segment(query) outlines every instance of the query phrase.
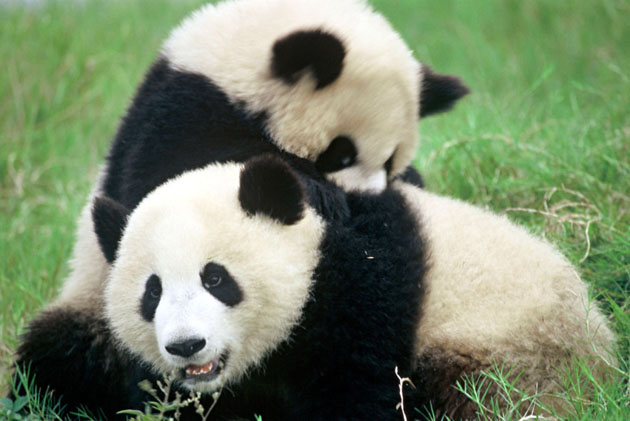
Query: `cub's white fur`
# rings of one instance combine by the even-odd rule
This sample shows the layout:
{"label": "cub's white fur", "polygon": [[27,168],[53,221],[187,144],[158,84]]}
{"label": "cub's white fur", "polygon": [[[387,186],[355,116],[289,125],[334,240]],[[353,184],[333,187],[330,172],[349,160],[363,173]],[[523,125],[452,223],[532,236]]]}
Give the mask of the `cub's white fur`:
{"label": "cub's white fur", "polygon": [[[406,45],[385,19],[362,0],[233,0],[203,7],[177,27],[163,46],[162,53],[177,69],[206,75],[225,91],[232,101],[242,103],[252,112],[267,111],[271,136],[281,148],[304,158],[313,160],[327,148],[333,138],[340,135],[352,136],[358,153],[357,164],[361,171],[338,175],[335,179],[347,189],[366,188],[365,179],[381,172],[384,164],[394,152],[392,175],[399,173],[411,162],[417,148],[421,69]],[[296,85],[289,85],[271,75],[272,48],[276,41],[297,30],[322,29],[340,38],[346,49],[342,72],[338,79],[321,91],[316,91],[314,79],[303,76]],[[370,184],[367,188],[384,187],[384,181]]]}
{"label": "cub's white fur", "polygon": [[[248,216],[242,209],[238,200],[239,176],[242,164],[209,165],[204,169],[186,173],[164,184],[147,196],[134,211],[129,218],[106,289],[106,313],[112,324],[115,333],[128,348],[140,354],[145,361],[152,362],[160,372],[168,372],[192,363],[203,364],[215,358],[228,348],[230,356],[220,378],[206,386],[211,389],[226,379],[236,379],[288,336],[290,328],[297,322],[308,295],[313,271],[319,259],[319,244],[324,231],[323,221],[312,209],[306,207],[303,219],[292,225],[285,225],[264,216]],[[223,265],[231,274],[243,292],[244,300],[235,307],[227,307],[202,287],[200,272],[208,261]],[[139,306],[147,279],[153,274],[160,276],[163,292],[154,318],[155,327],[141,317]],[[180,359],[164,351],[165,345],[190,336],[205,338],[207,346],[195,356],[195,361]]]}

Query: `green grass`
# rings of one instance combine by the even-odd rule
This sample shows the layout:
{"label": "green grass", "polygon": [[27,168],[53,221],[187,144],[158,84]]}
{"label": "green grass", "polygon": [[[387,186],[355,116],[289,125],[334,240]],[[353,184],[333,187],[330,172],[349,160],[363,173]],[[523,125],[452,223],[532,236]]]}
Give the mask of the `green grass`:
{"label": "green grass", "polygon": [[[440,71],[460,75],[473,91],[452,113],[427,119],[421,126],[421,141],[416,160],[430,190],[448,194],[502,212],[558,245],[578,268],[609,317],[619,337],[619,352],[625,381],[603,386],[597,398],[577,405],[574,419],[630,419],[627,366],[630,352],[630,76],[630,2],[626,0],[578,1],[486,1],[374,0],[375,7],[383,12],[402,34],[420,60]],[[75,221],[122,114],[142,76],[171,27],[201,2],[154,0],[99,2],[51,2],[39,7],[0,6],[0,57],[3,69],[0,73],[0,396],[4,395],[13,352],[28,321],[52,298],[67,273]]]}

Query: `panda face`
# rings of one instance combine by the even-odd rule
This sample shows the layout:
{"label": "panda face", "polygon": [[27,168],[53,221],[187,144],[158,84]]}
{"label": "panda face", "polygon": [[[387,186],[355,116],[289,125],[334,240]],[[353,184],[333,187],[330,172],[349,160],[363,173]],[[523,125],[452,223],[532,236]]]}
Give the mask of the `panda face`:
{"label": "panda face", "polygon": [[397,175],[412,161],[418,139],[417,124],[419,117],[421,67],[402,40],[385,19],[360,0],[272,0],[266,1],[234,0],[204,7],[189,18],[173,32],[163,47],[162,54],[174,69],[205,75],[224,91],[234,104],[242,104],[251,114],[265,114],[267,134],[282,149],[315,162],[330,178],[347,189],[368,189],[379,190],[385,187],[388,175]]}
{"label": "panda face", "polygon": [[[267,157],[245,166],[233,164],[215,165],[185,174],[164,184],[145,198],[129,217],[117,250],[106,293],[106,314],[119,341],[160,373],[174,373],[181,385],[192,390],[209,392],[237,379],[289,336],[291,330],[299,318],[310,288],[312,273],[319,258],[318,248],[323,232],[323,223],[313,210],[303,205],[299,183],[286,167]],[[96,230],[102,245],[108,239],[100,234],[108,228],[103,224],[102,201],[93,207]],[[278,194],[278,182],[287,182]],[[261,204],[270,195],[272,200]]]}
{"label": "panda face", "polygon": [[175,371],[183,385],[191,389],[212,389],[222,382],[223,370],[227,365],[233,344],[241,342],[244,331],[230,316],[229,310],[241,303],[243,299],[243,293],[237,282],[222,265],[209,261],[197,275],[199,283],[185,282],[171,282],[163,287],[161,278],[153,273],[147,280],[139,307],[142,318],[155,326],[155,334],[159,351],[163,360],[172,367],[178,367]]}
{"label": "panda face", "polygon": [[146,282],[140,305],[140,313],[145,321],[154,324],[157,343],[162,359],[170,365],[183,368],[176,370],[182,384],[191,389],[212,389],[222,382],[223,371],[228,365],[231,350],[244,340],[243,336],[247,333],[230,315],[230,311],[243,301],[244,296],[240,286],[223,265],[209,261],[197,275],[198,282],[169,283],[163,287],[161,278],[155,274],[151,275]]}

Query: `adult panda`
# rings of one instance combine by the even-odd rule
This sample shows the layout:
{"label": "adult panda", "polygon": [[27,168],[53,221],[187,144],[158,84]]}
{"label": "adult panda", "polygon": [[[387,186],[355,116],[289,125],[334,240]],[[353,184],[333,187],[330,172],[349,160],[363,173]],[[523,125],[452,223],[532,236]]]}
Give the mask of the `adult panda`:
{"label": "adult panda", "polygon": [[[417,122],[420,117],[446,110],[469,91],[456,77],[438,74],[417,62],[404,42],[387,21],[363,0],[232,0],[200,8],[171,33],[138,90],[119,128],[92,196],[105,195],[132,209],[154,188],[180,173],[215,162],[240,162],[263,153],[279,154],[290,160],[292,156],[314,162],[316,169],[347,189],[381,189],[411,162],[418,140]],[[61,305],[99,306],[94,297],[100,297],[108,267],[99,250],[92,228],[89,203],[81,213],[69,276],[56,302]]]}
{"label": "adult panda", "polygon": [[[319,194],[313,195],[312,181],[273,156],[264,156],[239,164],[216,164],[175,177],[149,194],[132,213],[112,198],[97,197],[93,209],[95,228],[103,254],[113,265],[105,296],[107,323],[97,309],[55,308],[44,312],[36,321],[37,331],[31,330],[21,350],[41,378],[65,398],[69,406],[84,404],[112,418],[118,409],[143,408],[145,398],[137,383],[173,372],[177,387],[209,394],[225,386],[229,387],[213,409],[211,419],[248,419],[259,413],[265,419],[347,420],[352,419],[399,420],[396,366],[403,375],[411,375],[415,359],[414,346],[419,310],[424,257],[419,234],[414,228],[415,217],[403,203],[402,194],[390,188],[377,195],[347,194],[347,218],[328,220],[313,204],[319,202]],[[198,419],[198,414],[184,412],[182,419]]]}

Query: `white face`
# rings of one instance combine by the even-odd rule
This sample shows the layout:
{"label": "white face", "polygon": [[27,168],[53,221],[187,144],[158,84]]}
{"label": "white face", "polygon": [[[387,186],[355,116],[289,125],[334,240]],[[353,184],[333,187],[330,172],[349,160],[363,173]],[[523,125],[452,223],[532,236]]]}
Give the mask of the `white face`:
{"label": "white face", "polygon": [[[357,151],[350,167],[330,172],[330,178],[347,189],[383,189],[387,180],[386,161],[391,163],[390,176],[400,173],[412,160],[417,147],[421,69],[409,49],[385,19],[360,0],[234,0],[206,6],[187,19],[171,35],[161,51],[174,68],[206,75],[222,88],[233,102],[244,104],[252,112],[267,112],[269,133],[280,148],[315,162],[339,136],[349,138]],[[279,40],[298,31],[317,29],[333,34],[343,44],[345,51],[341,73],[333,82],[318,90],[314,78],[303,75],[291,84],[272,76],[273,45]]]}
{"label": "white face", "polygon": [[310,209],[305,209],[303,218],[293,225],[286,225],[263,215],[248,216],[241,208],[238,199],[240,165],[215,165],[185,174],[156,189],[131,214],[121,241],[106,292],[106,310],[116,335],[122,343],[161,373],[175,372],[184,387],[205,392],[217,389],[226,383],[235,380],[287,337],[299,318],[311,284],[311,276],[319,257],[318,248],[323,231],[322,220]]}

